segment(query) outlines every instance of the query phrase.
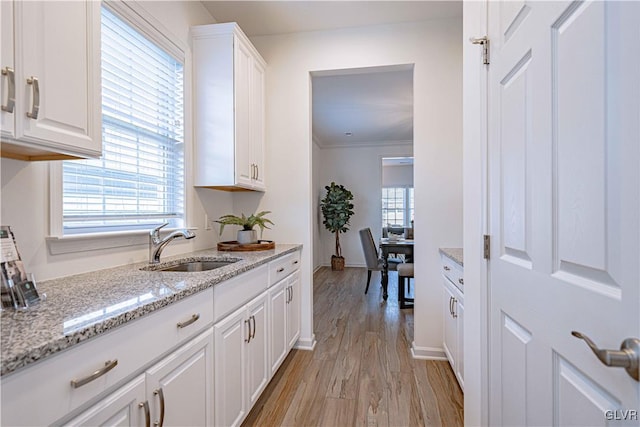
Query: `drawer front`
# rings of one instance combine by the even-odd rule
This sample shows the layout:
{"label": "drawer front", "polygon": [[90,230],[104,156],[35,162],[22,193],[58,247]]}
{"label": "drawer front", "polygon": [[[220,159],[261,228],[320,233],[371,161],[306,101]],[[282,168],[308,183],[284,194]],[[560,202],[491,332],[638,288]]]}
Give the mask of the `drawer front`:
{"label": "drawer front", "polygon": [[[92,339],[2,378],[2,425],[48,425],[83,406],[124,380],[143,370],[152,361],[170,350],[182,341],[202,330],[207,324],[211,325],[213,316],[211,304],[213,289],[209,289],[125,325],[101,336]],[[106,362],[116,360],[117,364],[111,370],[86,384],[75,388],[71,384],[72,379],[78,381],[105,367]],[[200,313],[200,319],[185,327],[178,328],[177,323],[190,318],[193,313]],[[35,404],[37,411],[33,410]]]}
{"label": "drawer front", "polygon": [[263,291],[267,289],[268,277],[268,265],[265,264],[214,286],[213,301],[214,322],[216,322],[239,307],[245,304]]}
{"label": "drawer front", "polygon": [[298,270],[300,265],[300,251],[295,251],[295,252],[288,254],[269,263],[269,286],[270,286],[278,282],[292,273]]}
{"label": "drawer front", "polygon": [[441,255],[442,267],[441,265],[443,275],[449,279],[456,287],[462,291],[464,286],[464,282],[463,269],[460,265],[445,255]]}

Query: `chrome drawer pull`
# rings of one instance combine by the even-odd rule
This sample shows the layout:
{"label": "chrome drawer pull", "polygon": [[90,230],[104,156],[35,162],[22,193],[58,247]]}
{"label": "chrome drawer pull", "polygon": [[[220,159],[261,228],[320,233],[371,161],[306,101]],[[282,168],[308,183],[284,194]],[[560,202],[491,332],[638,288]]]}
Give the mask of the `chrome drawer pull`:
{"label": "chrome drawer pull", "polygon": [[463,278],[459,278],[458,281],[458,282],[460,285],[464,285],[464,283]]}
{"label": "chrome drawer pull", "polygon": [[280,273],[284,271],[285,269],[286,268],[282,267],[278,269],[277,268],[277,273]]}
{"label": "chrome drawer pull", "polygon": [[191,318],[189,320],[182,322],[177,323],[177,327],[179,328],[183,328],[188,326],[192,324],[197,321],[200,317],[200,314],[198,313],[194,314],[193,314]]}
{"label": "chrome drawer pull", "polygon": [[164,423],[165,407],[165,401],[162,388],[158,388],[160,389],[154,390],[153,394],[159,396],[160,404],[160,417],[159,421],[154,422],[154,426],[158,427],[162,427]]}
{"label": "chrome drawer pull", "polygon": [[1,72],[2,75],[6,75],[8,79],[8,89],[7,104],[1,106],[1,110],[10,113],[14,113],[15,101],[15,73],[13,69],[9,67],[5,67]]}
{"label": "chrome drawer pull", "polygon": [[31,112],[26,113],[27,117],[35,120],[38,118],[40,103],[40,95],[38,78],[33,76],[26,80],[28,84],[33,86],[33,103]]}
{"label": "chrome drawer pull", "polygon": [[296,265],[300,262],[297,260],[292,263],[295,265]]}
{"label": "chrome drawer pull", "polygon": [[450,268],[448,266],[444,266],[444,270],[446,271],[450,271]]}
{"label": "chrome drawer pull", "polygon": [[90,375],[84,378],[77,380],[71,380],[71,386],[74,388],[78,388],[100,377],[108,372],[117,366],[119,360],[115,359],[112,361],[109,360],[105,362],[105,366],[99,369]]}
{"label": "chrome drawer pull", "polygon": [[143,402],[139,403],[139,407],[144,409],[145,419],[145,427],[150,427],[150,411],[148,401]]}

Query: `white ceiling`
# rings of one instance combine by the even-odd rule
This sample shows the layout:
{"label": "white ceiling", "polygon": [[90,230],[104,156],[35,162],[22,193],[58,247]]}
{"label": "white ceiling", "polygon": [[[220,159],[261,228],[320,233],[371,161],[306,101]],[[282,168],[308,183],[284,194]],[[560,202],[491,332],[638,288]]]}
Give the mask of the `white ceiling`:
{"label": "white ceiling", "polygon": [[[313,78],[313,138],[321,147],[413,143],[413,71],[411,65],[374,69],[344,70],[328,73],[314,73]],[[255,36],[324,30],[457,17],[462,17],[462,1],[243,1],[201,1],[218,22],[236,22],[249,37]],[[345,132],[352,132],[348,137]]]}
{"label": "white ceiling", "polygon": [[313,132],[314,140],[322,147],[367,146],[385,144],[413,143],[413,66],[393,66],[312,74]]}
{"label": "white ceiling", "polygon": [[458,0],[442,1],[264,1],[237,1],[201,1],[218,23],[237,22],[248,36],[266,35],[364,26],[390,23],[411,22],[462,16],[462,2]]}

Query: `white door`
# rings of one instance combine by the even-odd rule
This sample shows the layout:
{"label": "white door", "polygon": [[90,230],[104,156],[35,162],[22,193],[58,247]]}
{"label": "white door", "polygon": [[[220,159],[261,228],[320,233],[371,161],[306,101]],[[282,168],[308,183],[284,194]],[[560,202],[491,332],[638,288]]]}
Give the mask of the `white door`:
{"label": "white door", "polygon": [[640,338],[639,295],[640,279],[640,154],[640,2],[519,2],[489,1],[489,38],[491,42],[491,63],[489,67],[489,206],[491,242],[491,259],[489,263],[490,325],[490,421],[492,425],[637,425],[640,402],[640,383],[630,377],[624,369],[603,366],[583,341],[571,335],[572,330],[588,335],[600,348],[617,350],[625,338]]}
{"label": "white door", "polygon": [[234,37],[234,92],[235,148],[235,155],[236,179],[237,183],[248,188],[252,188],[252,182],[253,170],[250,155],[250,137],[249,133],[250,121],[249,123],[251,102],[250,97],[250,84],[251,66],[252,60],[249,48],[236,37]]}
{"label": "white door", "polygon": [[3,0],[0,4],[0,22],[1,26],[0,43],[0,67],[2,70],[0,86],[0,103],[3,107],[0,110],[0,131],[2,136],[15,137],[14,127],[15,103],[10,101],[10,92],[14,90],[13,97],[15,102],[15,90],[14,41],[13,12],[13,2]]}
{"label": "white door", "polygon": [[271,335],[270,342],[270,354],[271,374],[274,374],[286,357],[288,349],[287,344],[287,323],[288,279],[283,279],[277,284],[273,286],[269,289],[270,306],[269,305],[270,312],[269,316],[270,320]]}
{"label": "white door", "polygon": [[300,297],[301,289],[300,272],[297,271],[291,275],[288,280],[289,294],[287,309],[287,348],[290,349],[294,347],[300,335],[301,323],[301,302]]}

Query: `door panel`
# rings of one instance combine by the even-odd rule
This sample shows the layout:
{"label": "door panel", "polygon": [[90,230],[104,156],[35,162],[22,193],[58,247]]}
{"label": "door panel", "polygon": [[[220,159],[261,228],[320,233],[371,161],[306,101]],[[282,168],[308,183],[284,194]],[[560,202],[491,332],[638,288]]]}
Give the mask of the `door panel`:
{"label": "door panel", "polygon": [[640,408],[640,386],[622,368],[605,367],[584,343],[570,334],[574,329],[588,335],[602,348],[618,350],[624,338],[640,337],[639,294],[640,278],[640,142],[640,46],[640,4],[636,2],[565,2],[489,2],[489,38],[491,42],[491,63],[488,69],[488,189],[491,254],[489,265],[489,314],[490,424],[495,425],[607,425],[609,411],[616,415]]}

